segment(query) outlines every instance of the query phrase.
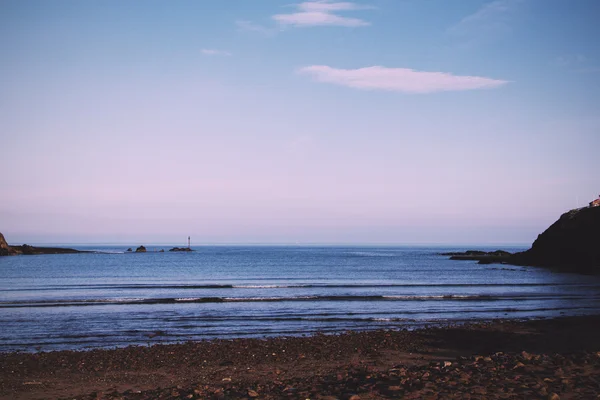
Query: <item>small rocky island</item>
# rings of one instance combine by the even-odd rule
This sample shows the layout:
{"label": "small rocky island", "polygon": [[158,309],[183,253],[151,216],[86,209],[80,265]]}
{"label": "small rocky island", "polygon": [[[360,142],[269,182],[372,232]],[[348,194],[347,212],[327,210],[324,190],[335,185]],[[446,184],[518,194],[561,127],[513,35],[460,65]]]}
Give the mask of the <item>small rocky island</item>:
{"label": "small rocky island", "polygon": [[171,252],[190,252],[195,251],[188,247],[175,247],[169,250]]}
{"label": "small rocky island", "polygon": [[174,247],[168,251],[172,252],[190,252],[195,251],[191,249],[191,238],[192,237],[188,236],[188,243],[187,247]]}
{"label": "small rocky island", "polygon": [[565,213],[536,239],[529,250],[513,254],[499,250],[492,252],[485,252],[472,250],[458,253],[443,253],[454,260],[477,260],[480,264],[500,263],[524,266],[546,267],[561,272],[572,272],[590,274],[600,274],[600,198],[591,202],[589,206],[571,210]]}

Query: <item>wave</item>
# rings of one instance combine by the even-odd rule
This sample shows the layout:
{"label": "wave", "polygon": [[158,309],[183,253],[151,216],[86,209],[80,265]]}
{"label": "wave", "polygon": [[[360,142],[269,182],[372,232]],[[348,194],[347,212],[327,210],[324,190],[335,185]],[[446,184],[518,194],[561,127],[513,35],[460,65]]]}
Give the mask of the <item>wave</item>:
{"label": "wave", "polygon": [[368,257],[394,257],[399,255],[398,253],[388,252],[381,252],[359,251],[354,251],[356,252],[351,252],[344,254],[347,256]]}
{"label": "wave", "polygon": [[166,298],[117,298],[38,300],[4,301],[0,302],[0,308],[81,306],[106,305],[134,305],[210,303],[271,302],[290,302],[357,301],[361,302],[380,301],[497,301],[558,300],[575,300],[579,299],[600,300],[600,298],[583,295],[574,295],[560,296],[543,294],[511,295],[495,295],[479,294],[477,295],[334,295],[312,296],[272,296],[250,297],[188,297]]}

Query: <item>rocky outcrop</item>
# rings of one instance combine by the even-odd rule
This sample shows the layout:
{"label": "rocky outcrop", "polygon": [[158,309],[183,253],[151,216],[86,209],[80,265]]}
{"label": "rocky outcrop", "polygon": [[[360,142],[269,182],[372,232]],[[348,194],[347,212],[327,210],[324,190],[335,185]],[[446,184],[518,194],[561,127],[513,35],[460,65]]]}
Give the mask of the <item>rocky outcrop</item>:
{"label": "rocky outcrop", "polygon": [[11,246],[14,251],[16,251],[16,254],[30,255],[53,254],[65,254],[86,253],[90,253],[87,251],[82,251],[74,249],[66,248],[44,247],[38,247],[25,244],[18,246]]}
{"label": "rocky outcrop", "polygon": [[26,255],[57,254],[87,253],[89,251],[81,251],[73,249],[67,248],[44,247],[40,247],[32,246],[26,244],[15,246],[9,246],[6,241],[3,235],[0,232],[0,256],[13,255],[17,255],[21,254]]}
{"label": "rocky outcrop", "polygon": [[16,254],[16,251],[9,246],[4,237],[2,233],[0,233],[0,256],[6,256]]}
{"label": "rocky outcrop", "polygon": [[520,265],[539,266],[552,268],[559,271],[600,274],[600,207],[587,207],[579,209],[572,210],[564,214],[535,240],[531,248],[527,251],[515,254],[510,262]]}
{"label": "rocky outcrop", "polygon": [[456,252],[442,253],[442,255],[449,256],[451,260],[474,260],[479,262],[479,264],[504,263],[510,263],[513,255],[512,253],[500,250],[489,252],[474,250],[469,250],[465,252]]}
{"label": "rocky outcrop", "polygon": [[143,252],[147,252],[146,248],[142,245],[143,246],[139,246],[135,251],[137,253]]}

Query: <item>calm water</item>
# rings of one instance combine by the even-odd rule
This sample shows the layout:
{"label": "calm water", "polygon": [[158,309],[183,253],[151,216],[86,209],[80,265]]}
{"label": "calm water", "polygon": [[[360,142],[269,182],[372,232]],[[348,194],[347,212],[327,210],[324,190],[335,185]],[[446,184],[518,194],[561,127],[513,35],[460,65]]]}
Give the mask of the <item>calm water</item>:
{"label": "calm water", "polygon": [[0,257],[0,351],[78,349],[193,340],[211,338],[286,335],[384,328],[410,328],[424,324],[477,319],[547,317],[600,313],[600,278],[570,274],[557,274],[541,269],[494,265],[481,265],[468,261],[451,261],[437,253],[457,249],[408,247],[198,247],[194,253],[161,253],[127,254],[124,247],[89,248],[113,253]]}

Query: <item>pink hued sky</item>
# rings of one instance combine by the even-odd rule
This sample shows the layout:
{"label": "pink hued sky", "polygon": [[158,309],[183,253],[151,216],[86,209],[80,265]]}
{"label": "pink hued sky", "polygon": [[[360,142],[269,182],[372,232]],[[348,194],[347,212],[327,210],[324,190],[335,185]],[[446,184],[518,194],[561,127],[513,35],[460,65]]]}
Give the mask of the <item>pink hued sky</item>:
{"label": "pink hued sky", "polygon": [[[52,2],[5,1],[0,6],[0,230],[11,243],[185,243],[188,234],[194,243],[505,244],[529,244],[563,212],[594,200],[600,191],[597,169],[600,144],[600,69],[600,55],[594,39],[600,31],[590,16],[597,3],[583,1],[574,7],[537,1],[527,6],[515,1],[438,3],[444,9],[434,13],[419,3],[379,1],[361,3],[301,2],[294,7],[272,0],[252,6],[244,2],[179,2],[168,8],[160,3],[106,1],[102,4],[56,0]],[[539,21],[537,8],[547,7],[547,20]]]}

